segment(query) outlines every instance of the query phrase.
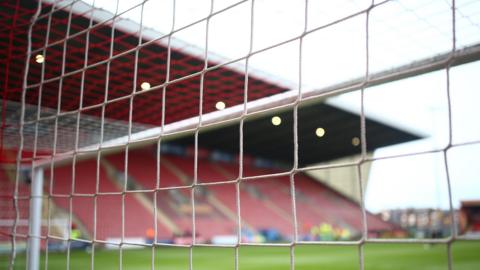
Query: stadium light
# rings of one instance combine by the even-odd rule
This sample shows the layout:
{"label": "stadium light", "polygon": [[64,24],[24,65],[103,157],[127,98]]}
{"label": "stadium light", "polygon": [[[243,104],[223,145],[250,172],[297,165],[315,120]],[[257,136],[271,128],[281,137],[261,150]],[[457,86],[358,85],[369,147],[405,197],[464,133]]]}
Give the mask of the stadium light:
{"label": "stadium light", "polygon": [[142,82],[141,87],[142,90],[149,90],[151,87],[150,83],[146,82]]}
{"label": "stadium light", "polygon": [[271,121],[274,126],[278,126],[280,125],[282,121],[280,117],[279,116],[275,116],[273,117],[272,117]]}
{"label": "stadium light", "polygon": [[320,127],[318,128],[317,128],[315,132],[316,136],[320,138],[324,136],[325,134],[325,129]]}
{"label": "stadium light", "polygon": [[351,142],[353,146],[358,146],[360,143],[360,139],[357,137],[353,137]]}
{"label": "stadium light", "polygon": [[222,110],[226,108],[226,104],[222,101],[218,101],[215,106],[216,109],[218,110]]}
{"label": "stadium light", "polygon": [[44,63],[45,59],[45,57],[43,55],[39,54],[38,53],[35,57],[35,61],[40,64],[43,63]]}

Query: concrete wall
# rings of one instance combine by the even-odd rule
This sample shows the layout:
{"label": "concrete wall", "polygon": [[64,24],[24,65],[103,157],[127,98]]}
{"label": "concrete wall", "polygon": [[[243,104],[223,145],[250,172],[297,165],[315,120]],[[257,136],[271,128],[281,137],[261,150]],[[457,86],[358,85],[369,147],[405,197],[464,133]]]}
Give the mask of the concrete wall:
{"label": "concrete wall", "polygon": [[[360,199],[360,191],[358,179],[358,170],[356,165],[351,165],[353,166],[334,168],[324,169],[308,171],[307,174],[353,200],[359,203]],[[360,159],[360,155],[358,155],[342,158],[319,164],[320,165],[328,165],[339,164],[356,163]],[[361,168],[362,172],[362,184],[364,191],[368,183],[368,179],[371,165],[371,163],[364,163]],[[367,156],[370,157],[371,153]]]}

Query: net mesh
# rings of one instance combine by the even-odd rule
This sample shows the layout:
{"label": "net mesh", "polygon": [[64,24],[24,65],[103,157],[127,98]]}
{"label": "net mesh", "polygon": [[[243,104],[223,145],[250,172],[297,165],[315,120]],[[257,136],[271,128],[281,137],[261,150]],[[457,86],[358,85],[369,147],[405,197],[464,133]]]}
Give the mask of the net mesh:
{"label": "net mesh", "polygon": [[[8,47],[11,51],[15,44],[26,49],[26,62],[15,61],[10,50],[6,59],[6,80],[2,100],[2,151],[16,154],[15,165],[5,162],[5,171],[16,181],[2,183],[2,202],[6,207],[2,236],[11,241],[9,268],[14,269],[22,242],[37,239],[42,243],[44,269],[53,269],[49,257],[59,248],[65,251],[66,268],[75,268],[74,248],[88,247],[90,269],[101,268],[96,259],[104,247],[118,249],[118,266],[122,268],[132,247],[150,248],[151,268],[160,267],[157,250],[166,247],[188,248],[188,268],[195,268],[195,249],[203,247],[232,249],[234,270],[242,264],[241,249],[247,247],[288,247],[288,267],[295,270],[298,250],[304,245],[325,246],[347,246],[356,248],[357,268],[366,269],[366,245],[379,243],[444,244],[447,269],[453,269],[452,249],[456,242],[477,239],[462,232],[452,179],[458,175],[451,162],[458,148],[476,149],[480,139],[474,129],[456,136],[452,84],[467,72],[460,67],[478,59],[479,5],[473,1],[421,1],[417,3],[402,1],[342,1],[329,6],[323,2],[309,1],[272,7],[269,1],[204,1],[192,12],[183,1],[117,1],[113,4],[76,1],[41,1],[22,8],[19,0],[14,14],[34,14],[30,23],[22,19],[4,32],[25,29],[26,41],[11,41]],[[443,207],[449,233],[444,237],[393,238],[372,236],[372,228],[385,226],[367,210],[365,191],[369,165],[433,156],[441,174],[436,180],[445,196]],[[426,97],[445,104],[441,113],[434,116],[442,132],[431,145],[372,156],[376,133],[368,118],[371,102],[391,102],[385,97],[379,101],[372,97],[376,87],[421,75],[436,73],[435,97]],[[357,198],[350,199],[357,208],[346,204],[333,193],[320,195],[349,210],[359,233],[355,237],[308,239],[304,237],[309,214],[309,204],[329,204],[321,199],[312,202],[306,175],[313,172],[332,172],[345,168],[352,170],[349,186]],[[352,135],[348,135],[351,159],[305,165],[308,153],[304,128],[307,119],[319,117],[305,113],[305,107],[320,100],[348,95],[355,102],[342,106],[342,99],[335,105],[355,114]],[[273,115],[282,114],[280,119],[291,133],[278,135],[289,141],[287,145],[275,145],[267,140],[260,143],[272,146],[265,151],[281,155],[281,147],[290,157],[286,164],[255,170],[251,163],[270,162],[268,158],[252,160],[255,153],[250,145],[261,132],[273,135],[276,131],[251,125],[253,120],[265,117],[276,126]],[[208,131],[233,124],[232,139],[218,144],[235,144],[228,164],[206,162],[205,146],[213,142],[207,139]],[[252,223],[263,215],[273,218],[265,225],[286,224],[280,230],[286,237],[281,241],[254,241],[248,236],[262,226]],[[205,226],[215,226],[215,219],[229,229],[214,229],[232,233],[234,241],[225,243],[204,240]],[[218,30],[220,18],[238,10],[240,22],[228,21],[230,34]],[[40,230],[32,230],[32,210],[39,201],[43,201]],[[30,193],[24,179],[35,181],[42,175],[45,183],[39,194]],[[191,164],[169,155],[178,151],[188,156]],[[150,28],[152,21],[161,21],[164,34]],[[342,153],[323,145],[323,151],[333,153],[330,158],[340,158]],[[216,49],[229,46],[223,52],[233,57],[224,58],[214,53]],[[316,137],[331,133],[330,129],[316,128]],[[174,242],[162,241],[170,233],[179,235]],[[168,143],[178,138],[188,141],[180,146]],[[268,196],[268,203],[254,206],[263,196]],[[166,205],[179,204],[174,212],[168,212]],[[413,95],[408,99],[421,99],[423,94]],[[169,182],[170,173],[179,181]],[[269,211],[253,214],[256,208]],[[183,220],[171,218],[181,213]],[[19,67],[26,72],[9,71]],[[142,163],[147,164],[140,170],[136,164]],[[185,37],[198,43],[182,41]],[[239,45],[233,47],[230,37]]]}

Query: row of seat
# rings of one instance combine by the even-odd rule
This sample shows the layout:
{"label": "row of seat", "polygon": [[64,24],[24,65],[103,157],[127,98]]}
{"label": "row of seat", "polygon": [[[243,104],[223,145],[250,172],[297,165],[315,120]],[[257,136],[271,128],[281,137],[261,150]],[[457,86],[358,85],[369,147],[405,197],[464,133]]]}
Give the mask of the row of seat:
{"label": "row of seat", "polygon": [[[197,183],[228,181],[232,182],[205,186],[195,186],[193,193],[191,186],[194,179],[194,161],[192,157],[184,157],[169,155],[162,155],[159,163],[154,151],[149,148],[129,150],[128,155],[122,152],[102,157],[102,160],[83,160],[67,165],[55,167],[52,171],[46,169],[45,180],[45,192],[51,195],[52,202],[67,213],[71,212],[75,223],[79,223],[87,234],[83,237],[89,239],[107,240],[121,237],[130,238],[147,237],[147,232],[157,226],[157,235],[159,239],[170,239],[175,235],[188,235],[193,231],[208,240],[217,235],[231,235],[237,233],[237,218],[241,217],[241,227],[253,231],[264,229],[275,229],[285,236],[292,236],[294,229],[294,210],[299,234],[308,234],[312,226],[325,223],[359,232],[363,231],[362,212],[358,204],[304,174],[294,174],[295,200],[292,200],[291,188],[292,184],[290,176],[272,176],[235,182],[239,175],[238,164],[215,162],[205,159],[199,159],[197,166]],[[16,213],[11,211],[12,206],[2,197],[11,195],[12,181],[2,180],[7,177],[1,174],[0,193],[2,200],[0,207],[0,220],[12,219]],[[367,212],[368,229],[380,231],[392,229],[392,225]],[[244,165],[244,175],[271,175],[280,171]],[[21,208],[20,215],[28,218],[28,200],[25,200],[26,205]],[[24,183],[19,188],[28,195],[28,185]],[[192,221],[195,216],[195,225]],[[125,190],[134,192],[121,192]]]}
{"label": "row of seat", "polygon": [[29,186],[23,181],[19,181],[17,190],[19,198],[17,201],[17,207],[15,207],[13,197],[15,190],[15,176],[2,167],[0,170],[0,242],[10,240],[9,236],[12,231],[12,227],[14,223],[15,219],[17,219],[17,224],[16,233],[22,234],[24,235],[28,233],[28,226],[29,208],[30,202],[28,198],[29,190]]}

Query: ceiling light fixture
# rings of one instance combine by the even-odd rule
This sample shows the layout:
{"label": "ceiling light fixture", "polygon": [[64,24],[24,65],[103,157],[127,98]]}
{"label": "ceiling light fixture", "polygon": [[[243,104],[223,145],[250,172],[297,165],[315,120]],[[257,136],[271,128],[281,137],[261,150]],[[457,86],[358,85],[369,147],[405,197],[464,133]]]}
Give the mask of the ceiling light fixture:
{"label": "ceiling light fixture", "polygon": [[317,137],[323,137],[325,134],[325,129],[320,127],[316,129],[315,133]]}
{"label": "ceiling light fixture", "polygon": [[141,87],[142,90],[149,90],[151,87],[150,83],[146,82],[142,82]]}
{"label": "ceiling light fixture", "polygon": [[35,61],[40,64],[43,63],[44,63],[45,59],[45,57],[43,55],[39,54],[38,53],[35,57]]}
{"label": "ceiling light fixture", "polygon": [[271,118],[271,121],[274,126],[279,126],[281,124],[282,120],[279,116],[275,116]]}
{"label": "ceiling light fixture", "polygon": [[357,146],[360,145],[360,139],[357,137],[353,137],[351,142],[353,146]]}
{"label": "ceiling light fixture", "polygon": [[226,108],[226,104],[222,101],[218,101],[215,105],[215,108],[218,110],[222,110]]}

